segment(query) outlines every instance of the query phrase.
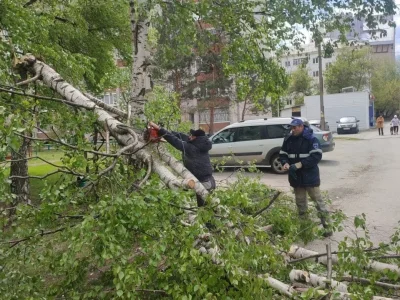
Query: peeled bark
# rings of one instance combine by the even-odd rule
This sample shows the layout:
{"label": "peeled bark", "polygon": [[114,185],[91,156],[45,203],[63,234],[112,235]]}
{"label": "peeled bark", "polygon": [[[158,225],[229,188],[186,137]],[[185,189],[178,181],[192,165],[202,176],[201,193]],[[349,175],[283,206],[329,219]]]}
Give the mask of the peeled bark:
{"label": "peeled bark", "polygon": [[[313,251],[294,245],[290,248],[288,255],[292,258],[302,258],[311,256],[316,255],[318,255],[318,252]],[[395,272],[400,275],[400,269],[398,266],[390,264],[383,263],[372,260],[371,259],[367,267],[376,271],[380,271],[389,270]],[[321,256],[323,257],[314,258],[315,261],[325,265],[327,265],[327,256]],[[338,263],[338,259],[337,255],[332,255],[332,261],[333,265]],[[357,258],[351,258],[352,261],[355,262]]]}
{"label": "peeled bark", "polygon": [[32,56],[27,56],[19,63],[24,67],[28,69],[28,71],[34,75],[40,75],[43,83],[64,97],[68,101],[83,108],[94,111],[97,116],[98,122],[103,125],[120,144],[126,146],[135,144],[132,149],[138,159],[144,162],[152,161],[151,165],[154,172],[158,174],[163,182],[170,188],[176,188],[180,187],[187,188],[194,188],[197,194],[204,199],[207,197],[208,193],[201,183],[178,161],[172,158],[168,159],[169,154],[162,155],[172,169],[178,172],[182,178],[177,177],[174,173],[170,171],[156,155],[151,155],[145,144],[135,132],[124,124],[118,121],[102,108],[98,106],[79,91],[67,82],[57,73],[50,67]]}

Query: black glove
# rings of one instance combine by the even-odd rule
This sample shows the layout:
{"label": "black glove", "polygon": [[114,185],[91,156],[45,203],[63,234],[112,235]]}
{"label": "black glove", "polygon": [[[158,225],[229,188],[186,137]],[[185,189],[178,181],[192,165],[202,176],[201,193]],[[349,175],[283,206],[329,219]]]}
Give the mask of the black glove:
{"label": "black glove", "polygon": [[297,180],[298,177],[296,172],[298,168],[297,167],[295,164],[291,164],[293,165],[290,165],[289,170],[289,176],[293,178],[295,180]]}

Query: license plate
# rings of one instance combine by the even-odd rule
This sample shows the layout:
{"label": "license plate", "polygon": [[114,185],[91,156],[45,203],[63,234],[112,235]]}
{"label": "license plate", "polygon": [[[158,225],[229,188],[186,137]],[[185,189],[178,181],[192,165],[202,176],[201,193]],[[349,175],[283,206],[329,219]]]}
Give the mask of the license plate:
{"label": "license plate", "polygon": [[342,128],[345,130],[350,130],[350,128]]}

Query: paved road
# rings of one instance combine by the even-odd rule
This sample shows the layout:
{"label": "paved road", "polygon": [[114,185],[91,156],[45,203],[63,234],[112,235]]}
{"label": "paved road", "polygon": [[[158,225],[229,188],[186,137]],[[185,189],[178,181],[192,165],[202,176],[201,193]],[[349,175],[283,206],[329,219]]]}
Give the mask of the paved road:
{"label": "paved road", "polygon": [[[321,189],[327,193],[332,202],[331,210],[340,209],[350,218],[345,222],[346,226],[345,232],[335,233],[331,240],[334,249],[338,242],[346,235],[354,236],[353,217],[362,213],[366,214],[368,226],[373,243],[388,241],[400,219],[400,135],[396,136],[387,135],[380,137],[375,130],[361,133],[357,135],[351,135],[341,136],[336,139],[336,148],[333,152],[325,153],[320,163],[321,179]],[[287,180],[287,175],[275,175],[269,170],[263,170],[262,182],[289,193],[291,193]],[[231,172],[226,171],[215,176],[217,180],[235,180]],[[306,246],[318,250],[325,249],[324,243],[318,242]],[[250,176],[254,174],[246,173]]]}

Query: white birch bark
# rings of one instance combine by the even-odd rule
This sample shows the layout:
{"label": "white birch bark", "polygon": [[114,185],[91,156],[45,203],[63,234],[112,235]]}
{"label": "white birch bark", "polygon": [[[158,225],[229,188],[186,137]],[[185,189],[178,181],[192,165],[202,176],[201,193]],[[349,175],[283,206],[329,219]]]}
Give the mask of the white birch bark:
{"label": "white birch bark", "polygon": [[[310,256],[317,255],[320,253],[313,251],[294,245],[292,245],[288,253],[289,256],[293,258],[301,258]],[[372,260],[371,259],[368,265],[368,268],[378,271],[390,270],[395,272],[400,275],[400,269],[398,266],[390,264],[383,263]],[[322,264],[327,265],[327,256],[324,256],[316,258],[311,258],[314,260]],[[332,255],[332,261],[333,265],[338,263],[338,259],[337,255]],[[354,257],[350,259],[354,262],[356,262],[356,257],[355,259]]]}
{"label": "white birch bark", "polygon": [[[104,125],[120,144],[127,146],[136,143],[133,149],[137,158],[145,162],[152,161],[152,167],[154,172],[158,174],[163,182],[170,188],[176,188],[180,187],[187,188],[194,188],[197,194],[205,198],[208,194],[199,181],[193,176],[190,178],[189,174],[185,171],[184,178],[179,178],[168,169],[157,156],[152,156],[145,146],[144,142],[139,140],[137,136],[135,137],[125,129],[119,126],[126,126],[114,118],[106,111],[91,101],[78,90],[63,79],[57,72],[47,65],[42,62],[38,61],[32,56],[25,56],[20,64],[25,66],[29,71],[35,75],[39,75],[43,82],[52,89],[64,97],[68,101],[84,108],[95,112],[99,123]],[[174,170],[185,170],[182,164],[175,160],[170,160],[170,164],[172,165]]]}
{"label": "white birch bark", "polygon": [[131,31],[132,32],[133,60],[132,68],[131,101],[132,115],[140,118],[143,117],[145,100],[144,96],[147,91],[151,89],[151,77],[148,68],[150,65],[150,53],[148,47],[148,31],[150,23],[148,19],[141,14],[137,9],[138,3],[140,1],[130,0],[130,7]]}
{"label": "white birch bark", "polygon": [[292,270],[289,275],[291,282],[297,282],[309,284],[313,286],[314,287],[320,287],[325,288],[327,282],[330,286],[330,287],[338,291],[346,293],[348,292],[346,284],[339,282],[335,280],[329,280],[325,277],[319,276],[318,275],[301,270]]}

